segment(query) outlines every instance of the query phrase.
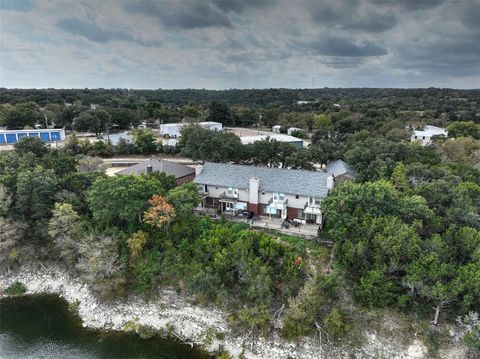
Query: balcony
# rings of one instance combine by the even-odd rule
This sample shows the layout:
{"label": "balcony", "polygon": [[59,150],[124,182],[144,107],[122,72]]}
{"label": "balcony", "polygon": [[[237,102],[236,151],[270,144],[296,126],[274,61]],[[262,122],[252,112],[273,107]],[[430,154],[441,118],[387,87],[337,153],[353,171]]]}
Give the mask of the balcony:
{"label": "balcony", "polygon": [[311,203],[308,201],[307,201],[304,207],[304,213],[306,214],[321,215],[321,211],[320,206],[319,204]]}
{"label": "balcony", "polygon": [[220,198],[220,202],[233,202],[237,201],[239,196],[238,193],[239,192],[228,193],[228,191],[225,191],[221,193]]}
{"label": "balcony", "polygon": [[279,210],[284,210],[287,208],[288,204],[288,199],[281,200],[277,199],[276,201],[273,197],[268,201],[267,206],[268,207],[272,209]]}

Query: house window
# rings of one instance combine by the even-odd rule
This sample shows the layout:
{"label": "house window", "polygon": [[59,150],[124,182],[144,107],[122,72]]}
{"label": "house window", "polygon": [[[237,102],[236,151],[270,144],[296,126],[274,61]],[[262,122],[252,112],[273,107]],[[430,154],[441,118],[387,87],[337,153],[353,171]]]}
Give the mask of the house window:
{"label": "house window", "polygon": [[297,218],[302,219],[304,218],[304,211],[301,209],[300,208],[297,212]]}
{"label": "house window", "polygon": [[295,198],[298,199],[299,199],[299,195],[296,195]]}
{"label": "house window", "polygon": [[213,197],[206,197],[205,202],[206,206],[214,206],[215,204],[215,198]]}
{"label": "house window", "polygon": [[285,199],[285,194],[283,193],[273,193],[273,199],[276,201],[284,201]]}
{"label": "house window", "polygon": [[229,195],[233,195],[233,188],[229,187],[228,189],[228,193]]}

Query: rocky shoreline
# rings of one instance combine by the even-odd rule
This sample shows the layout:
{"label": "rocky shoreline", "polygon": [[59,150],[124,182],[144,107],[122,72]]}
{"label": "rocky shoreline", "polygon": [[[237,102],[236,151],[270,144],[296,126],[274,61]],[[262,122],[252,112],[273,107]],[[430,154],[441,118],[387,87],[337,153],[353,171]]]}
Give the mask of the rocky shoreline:
{"label": "rocky shoreline", "polygon": [[[21,268],[9,274],[0,275],[0,297],[3,290],[17,280],[27,287],[27,294],[56,294],[76,308],[84,326],[93,329],[125,331],[129,325],[136,324],[166,331],[185,343],[201,347],[208,352],[214,353],[221,349],[226,350],[234,359],[242,354],[246,359],[283,358],[311,359],[316,358],[345,358],[352,354],[357,358],[368,358],[381,357],[403,359],[426,358],[427,352],[425,345],[416,340],[408,346],[402,348],[391,338],[380,338],[374,333],[367,334],[368,343],[353,353],[349,350],[339,348],[327,351],[313,344],[312,339],[307,338],[295,344],[282,341],[275,332],[270,338],[257,338],[254,343],[246,336],[239,336],[232,333],[227,320],[228,314],[216,308],[200,307],[171,290],[163,290],[155,301],[147,301],[141,297],[132,296],[124,300],[105,303],[99,302],[87,286],[76,279],[71,277],[63,270],[56,267],[50,269],[40,265],[37,267]],[[443,357],[458,358],[453,352]]]}

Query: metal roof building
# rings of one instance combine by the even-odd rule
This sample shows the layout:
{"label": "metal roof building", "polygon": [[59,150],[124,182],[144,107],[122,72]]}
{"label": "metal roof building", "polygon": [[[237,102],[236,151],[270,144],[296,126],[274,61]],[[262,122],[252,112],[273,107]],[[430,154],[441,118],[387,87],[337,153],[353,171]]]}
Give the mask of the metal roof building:
{"label": "metal roof building", "polygon": [[28,137],[37,137],[44,142],[54,142],[61,141],[65,140],[65,131],[62,129],[34,129],[30,130],[0,130],[0,145],[12,145],[18,142],[23,138]]}

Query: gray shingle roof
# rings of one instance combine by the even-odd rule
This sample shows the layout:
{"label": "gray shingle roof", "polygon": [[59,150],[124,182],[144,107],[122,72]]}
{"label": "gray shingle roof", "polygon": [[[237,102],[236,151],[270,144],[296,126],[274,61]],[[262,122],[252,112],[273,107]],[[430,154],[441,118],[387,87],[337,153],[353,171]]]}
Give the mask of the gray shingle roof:
{"label": "gray shingle roof", "polygon": [[164,172],[168,175],[173,175],[177,179],[195,173],[195,169],[182,164],[172,162],[164,160],[149,159],[149,160],[138,164],[133,166],[128,167],[116,173],[121,175],[134,174],[140,175],[141,174],[147,173],[147,166],[152,165],[153,172]]}
{"label": "gray shingle roof", "polygon": [[325,172],[315,171],[294,170],[251,166],[238,165],[206,162],[203,166],[201,173],[196,176],[194,182],[200,184],[205,184],[213,186],[240,188],[245,189],[249,187],[249,179],[253,177],[259,178],[260,182],[260,191],[271,192],[278,192],[282,193],[323,198],[328,196],[327,179],[330,174]]}
{"label": "gray shingle roof", "polygon": [[327,172],[332,173],[335,177],[346,174],[351,176],[354,177],[357,175],[356,171],[345,162],[345,161],[341,160],[337,160],[329,163],[326,168]]}

